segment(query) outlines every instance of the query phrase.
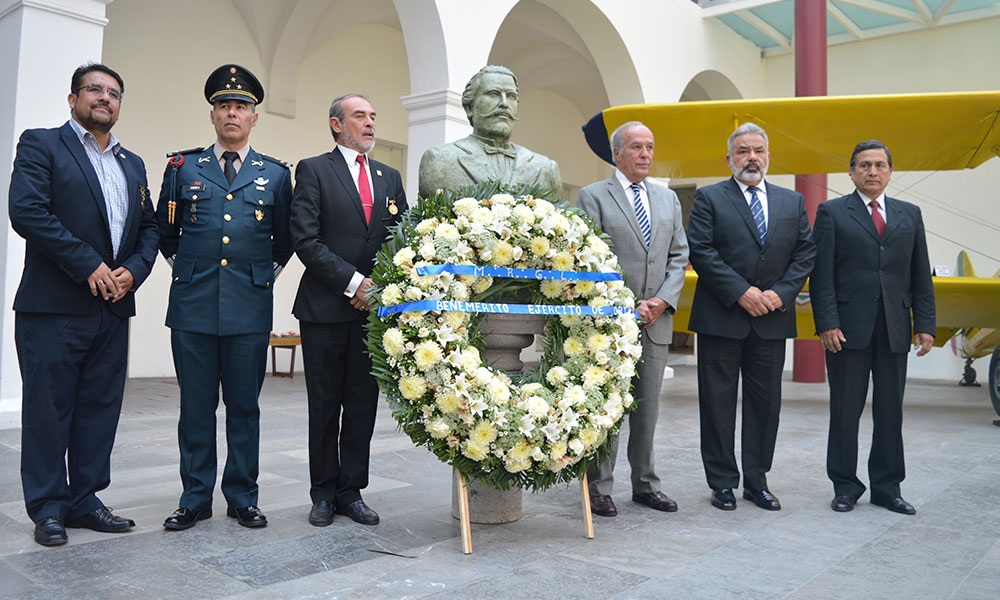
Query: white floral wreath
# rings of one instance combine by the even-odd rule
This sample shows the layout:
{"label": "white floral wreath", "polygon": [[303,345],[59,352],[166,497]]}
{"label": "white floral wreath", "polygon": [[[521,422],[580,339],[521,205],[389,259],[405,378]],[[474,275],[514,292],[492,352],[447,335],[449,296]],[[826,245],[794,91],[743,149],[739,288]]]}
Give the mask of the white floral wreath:
{"label": "white floral wreath", "polygon": [[[564,315],[548,318],[546,348],[533,381],[517,384],[505,373],[484,365],[478,349],[480,316],[469,312],[416,310],[405,311],[406,303],[430,300],[480,301],[504,286],[488,276],[451,274],[419,275],[418,268],[442,264],[585,272],[620,273],[616,255],[584,216],[539,198],[496,194],[487,199],[463,198],[452,203],[438,194],[434,200],[424,200],[410,213],[381,252],[373,278],[378,287],[373,300],[386,316],[370,318],[368,345],[379,384],[388,397],[396,419],[415,443],[429,447],[440,459],[455,466],[467,477],[504,489],[512,485],[538,490],[582,475],[590,461],[607,455],[605,440],[618,431],[623,415],[633,406],[630,384],[641,352],[634,312],[605,316]],[[635,297],[622,281],[549,280],[513,282],[530,290],[538,304],[635,307]],[[385,307],[403,310],[393,315]]]}

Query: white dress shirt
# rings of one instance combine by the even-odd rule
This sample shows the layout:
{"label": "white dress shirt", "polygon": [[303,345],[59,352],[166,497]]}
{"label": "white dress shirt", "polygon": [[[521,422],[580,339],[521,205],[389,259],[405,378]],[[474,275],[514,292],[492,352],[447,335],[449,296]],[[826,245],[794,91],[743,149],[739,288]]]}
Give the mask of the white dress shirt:
{"label": "white dress shirt", "polygon": [[[337,145],[344,159],[360,197],[360,189],[358,185],[358,181],[360,174],[360,166],[356,158],[361,154],[353,149],[343,146]],[[353,297],[365,276],[356,271],[353,276],[346,289],[344,295],[349,297]],[[362,155],[365,157],[365,169],[369,184],[369,189],[372,190],[372,201],[375,201],[370,161],[366,155]]]}
{"label": "white dress shirt", "polygon": [[[632,182],[628,180],[622,172],[616,168],[615,173],[615,177],[622,186],[629,204],[632,204],[634,209],[634,196],[631,188]],[[640,201],[647,216],[652,226],[652,216],[650,211],[647,188],[645,180],[638,182],[640,189]]]}
{"label": "white dress shirt", "polygon": [[[769,211],[767,196],[766,185],[763,179],[756,184],[758,201],[760,202],[764,219],[765,231],[768,229]],[[749,184],[736,180],[744,196],[749,207],[752,201],[752,193],[747,191]]]}

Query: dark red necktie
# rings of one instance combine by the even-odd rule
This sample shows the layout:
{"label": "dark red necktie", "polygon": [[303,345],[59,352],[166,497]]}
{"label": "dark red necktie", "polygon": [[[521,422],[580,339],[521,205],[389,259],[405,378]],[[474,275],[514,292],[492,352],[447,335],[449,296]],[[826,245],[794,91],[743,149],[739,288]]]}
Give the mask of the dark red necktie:
{"label": "dark red necktie", "polygon": [[359,193],[364,212],[366,223],[370,223],[373,206],[373,197],[365,165],[365,155],[358,154],[356,160],[360,166],[360,170],[358,180],[358,185]]}
{"label": "dark red necktie", "polygon": [[885,228],[885,222],[881,214],[878,209],[879,205],[877,200],[873,200],[869,203],[872,209],[872,217],[874,225],[880,238],[883,236]]}

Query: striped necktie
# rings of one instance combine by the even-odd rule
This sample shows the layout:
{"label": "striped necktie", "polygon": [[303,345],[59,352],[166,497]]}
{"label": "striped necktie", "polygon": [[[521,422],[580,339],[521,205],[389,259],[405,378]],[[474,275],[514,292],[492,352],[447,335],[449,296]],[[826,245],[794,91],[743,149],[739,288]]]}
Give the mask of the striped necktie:
{"label": "striped necktie", "polygon": [[751,192],[751,198],[750,209],[755,222],[762,245],[766,242],[767,232],[767,228],[761,204],[757,193],[759,189],[755,186],[748,186],[747,191]]}
{"label": "striped necktie", "polygon": [[647,246],[649,246],[651,238],[651,232],[650,223],[644,207],[641,201],[640,190],[640,185],[634,182],[630,187],[633,194],[633,204],[637,222],[642,233]]}

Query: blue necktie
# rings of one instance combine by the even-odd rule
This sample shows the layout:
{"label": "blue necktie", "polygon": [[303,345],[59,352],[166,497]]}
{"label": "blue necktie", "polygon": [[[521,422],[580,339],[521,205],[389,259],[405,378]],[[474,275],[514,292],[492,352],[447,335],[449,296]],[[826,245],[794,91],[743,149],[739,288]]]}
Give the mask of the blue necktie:
{"label": "blue necktie", "polygon": [[751,192],[751,196],[750,209],[755,222],[762,245],[766,242],[767,229],[762,207],[757,194],[758,190],[757,186],[748,186],[747,191]]}
{"label": "blue necktie", "polygon": [[638,225],[643,235],[646,245],[649,246],[651,237],[651,232],[650,223],[648,217],[641,201],[640,190],[640,185],[634,182],[630,187],[633,193],[633,199],[634,209]]}

